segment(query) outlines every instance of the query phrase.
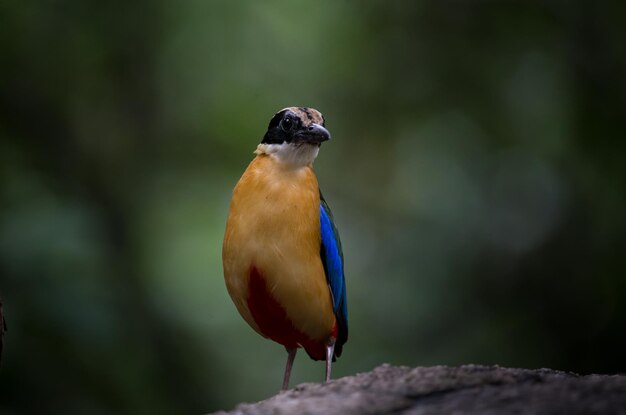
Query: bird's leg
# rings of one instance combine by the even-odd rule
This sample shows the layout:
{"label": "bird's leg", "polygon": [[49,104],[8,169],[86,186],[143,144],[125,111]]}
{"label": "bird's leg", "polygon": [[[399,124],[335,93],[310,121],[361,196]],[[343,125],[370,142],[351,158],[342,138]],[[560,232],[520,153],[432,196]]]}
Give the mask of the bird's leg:
{"label": "bird's leg", "polygon": [[287,363],[285,369],[282,390],[287,390],[289,385],[289,381],[292,368],[295,357],[296,356],[297,348],[286,348],[288,355]]}
{"label": "bird's leg", "polygon": [[326,347],[326,373],[325,382],[329,382],[331,377],[331,367],[334,351],[335,343],[334,338]]}

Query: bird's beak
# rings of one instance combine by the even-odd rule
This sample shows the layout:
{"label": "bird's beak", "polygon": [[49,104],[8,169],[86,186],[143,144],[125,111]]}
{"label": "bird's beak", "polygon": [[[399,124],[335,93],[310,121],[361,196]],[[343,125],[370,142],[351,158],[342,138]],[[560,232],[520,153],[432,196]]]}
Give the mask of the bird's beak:
{"label": "bird's beak", "polygon": [[296,133],[297,136],[301,141],[312,144],[320,144],[325,141],[330,140],[331,136],[328,130],[324,127],[318,124],[313,123],[309,126],[304,128]]}

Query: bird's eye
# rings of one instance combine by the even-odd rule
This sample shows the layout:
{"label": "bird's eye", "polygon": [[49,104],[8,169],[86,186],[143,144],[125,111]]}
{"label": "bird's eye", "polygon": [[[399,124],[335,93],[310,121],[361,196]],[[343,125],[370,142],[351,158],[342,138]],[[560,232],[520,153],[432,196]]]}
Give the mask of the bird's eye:
{"label": "bird's eye", "polygon": [[281,121],[280,125],[283,130],[287,132],[291,131],[293,128],[295,123],[294,122],[291,117],[286,117]]}

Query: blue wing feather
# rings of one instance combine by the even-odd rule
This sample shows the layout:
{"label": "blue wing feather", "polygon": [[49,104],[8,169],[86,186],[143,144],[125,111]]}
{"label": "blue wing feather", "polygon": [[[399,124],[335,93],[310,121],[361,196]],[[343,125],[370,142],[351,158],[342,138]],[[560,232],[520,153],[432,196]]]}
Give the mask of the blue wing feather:
{"label": "blue wing feather", "polygon": [[320,252],[326,276],[332,295],[334,312],[338,323],[338,336],[335,347],[335,355],[340,357],[343,344],[347,341],[348,333],[348,327],[347,304],[343,253],[340,239],[338,231],[334,223],[333,217],[329,207],[320,192],[320,214],[321,236],[321,248]]}

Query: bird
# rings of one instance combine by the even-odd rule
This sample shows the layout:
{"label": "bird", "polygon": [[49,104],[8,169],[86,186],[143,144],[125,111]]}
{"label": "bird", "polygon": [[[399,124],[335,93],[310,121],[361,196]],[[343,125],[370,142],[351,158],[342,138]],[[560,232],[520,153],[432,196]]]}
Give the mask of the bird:
{"label": "bird", "polygon": [[288,354],[283,379],[282,390],[288,389],[291,372],[298,348],[303,348],[312,360],[326,362],[325,383],[330,381],[332,364],[341,354],[348,337],[347,300],[342,246],[332,213],[319,188],[318,181],[312,165],[318,154],[322,143],[331,138],[322,114],[313,108],[301,107],[289,107],[281,110],[273,116],[252,160],[234,188],[227,219],[222,252],[223,270],[227,290],[241,316],[260,335],[284,346]]}

